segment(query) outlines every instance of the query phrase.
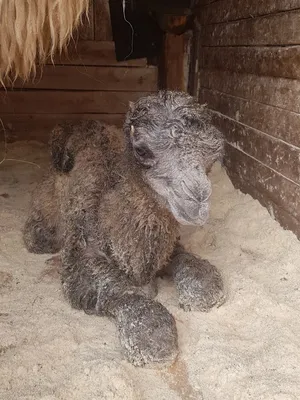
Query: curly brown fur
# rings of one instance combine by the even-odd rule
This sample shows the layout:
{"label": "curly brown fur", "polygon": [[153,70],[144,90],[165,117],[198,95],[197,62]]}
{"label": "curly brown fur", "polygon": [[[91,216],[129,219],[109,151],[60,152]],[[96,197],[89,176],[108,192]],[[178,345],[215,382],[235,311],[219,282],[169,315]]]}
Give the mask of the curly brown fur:
{"label": "curly brown fur", "polygon": [[[85,121],[78,121],[75,125],[73,121],[66,121],[56,126],[53,130],[50,139],[50,147],[52,164],[57,171],[64,172],[69,172],[73,168],[75,160],[74,158],[77,153],[88,144],[87,139],[97,131],[99,135],[104,128],[97,121],[89,120]],[[84,131],[85,140],[81,137]]]}
{"label": "curly brown fur", "polygon": [[175,92],[161,92],[156,95],[144,97],[130,107],[124,126],[125,137],[117,128],[104,125],[95,121],[86,121],[76,125],[68,123],[60,125],[54,130],[51,141],[52,155],[52,167],[33,195],[33,202],[24,231],[24,239],[28,249],[34,252],[55,252],[61,250],[61,274],[63,291],[73,307],[98,315],[107,315],[115,318],[120,334],[121,343],[126,356],[134,365],[165,364],[174,361],[178,351],[177,336],[174,318],[164,307],[146,294],[146,286],[155,296],[155,276],[169,265],[173,268],[181,305],[186,309],[206,310],[216,304],[220,304],[223,298],[221,278],[215,268],[181,250],[177,250],[179,221],[191,224],[203,224],[207,218],[208,200],[211,190],[206,171],[222,152],[223,140],[220,134],[210,123],[208,112],[188,95]]}

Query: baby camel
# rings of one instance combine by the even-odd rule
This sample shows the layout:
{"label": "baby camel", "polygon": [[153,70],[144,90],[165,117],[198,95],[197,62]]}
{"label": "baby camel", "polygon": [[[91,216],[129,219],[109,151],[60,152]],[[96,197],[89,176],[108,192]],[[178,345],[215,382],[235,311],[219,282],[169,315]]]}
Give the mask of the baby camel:
{"label": "baby camel", "polygon": [[122,348],[128,360],[136,366],[166,364],[173,362],[178,352],[177,333],[174,318],[163,305],[153,299],[156,293],[155,282],[156,275],[166,269],[171,270],[178,292],[180,306],[185,310],[208,311],[211,307],[221,305],[224,301],[223,284],[219,272],[207,261],[186,252],[179,242],[179,223],[197,225],[203,225],[208,217],[211,186],[206,174],[214,162],[223,154],[223,139],[219,131],[211,125],[208,111],[190,96],[180,92],[163,91],[156,94],[141,98],[135,103],[130,104],[122,132],[115,127],[105,125],[97,121],[83,121],[76,124],[66,123],[57,126],[52,132],[51,143],[52,162],[49,171],[35,190],[28,218],[24,230],[24,241],[29,251],[37,253],[52,253],[61,252],[61,276],[63,291],[72,306],[91,314],[110,316],[115,319],[119,332]]}

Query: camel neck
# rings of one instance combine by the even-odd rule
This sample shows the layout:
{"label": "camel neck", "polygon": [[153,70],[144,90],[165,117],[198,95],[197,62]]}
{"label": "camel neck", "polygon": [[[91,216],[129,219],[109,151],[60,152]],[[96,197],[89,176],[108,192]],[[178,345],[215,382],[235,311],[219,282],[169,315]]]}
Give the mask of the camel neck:
{"label": "camel neck", "polygon": [[150,185],[145,176],[145,169],[139,165],[132,153],[131,149],[126,148],[125,152],[125,156],[124,160],[126,165],[125,168],[128,177],[130,181],[134,182],[134,185],[137,186],[139,191],[151,209],[157,209],[161,213],[168,216],[172,224],[178,224],[172,213],[169,211],[167,203]]}

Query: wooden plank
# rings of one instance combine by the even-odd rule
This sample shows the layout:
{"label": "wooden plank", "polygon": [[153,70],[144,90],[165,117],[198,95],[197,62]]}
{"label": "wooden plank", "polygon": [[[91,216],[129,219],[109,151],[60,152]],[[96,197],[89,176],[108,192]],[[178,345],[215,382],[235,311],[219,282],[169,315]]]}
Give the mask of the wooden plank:
{"label": "wooden plank", "polygon": [[[256,187],[247,180],[242,178],[237,174],[231,171],[230,164],[227,167],[227,173],[231,180],[235,188],[240,190],[246,194],[250,194],[254,198],[258,200],[264,207],[266,207],[270,214],[275,220],[279,222],[281,226],[285,229],[290,230],[295,233],[299,240],[300,238],[300,220],[292,216],[288,211],[281,207],[276,204],[272,201],[262,192],[256,189]],[[227,164],[227,159],[225,159],[225,164]]]}
{"label": "wooden plank", "polygon": [[203,45],[208,46],[256,46],[273,45],[277,46],[282,45],[296,45],[300,44],[300,11],[294,11],[250,19],[246,19],[241,21],[222,24],[204,26],[202,40]]}
{"label": "wooden plank", "polygon": [[248,74],[241,74],[233,72],[216,70],[214,71],[205,70],[200,73],[201,86],[210,89],[215,90],[238,97],[240,97],[265,104],[279,107],[294,112],[300,113],[300,81],[282,78],[264,77]]}
{"label": "wooden plank", "polygon": [[187,89],[188,93],[197,98],[199,92],[200,82],[200,59],[203,59],[200,55],[200,29],[195,29],[192,36],[191,40],[190,53],[190,57],[187,57],[187,62],[189,63],[188,80],[188,84]]}
{"label": "wooden plank", "polygon": [[55,125],[65,120],[72,120],[77,121],[82,119],[87,120],[85,119],[99,120],[105,123],[111,124],[122,127],[125,118],[125,114],[5,114],[2,118],[7,134],[8,142],[13,142],[19,140],[35,140],[43,142],[47,142],[49,139],[49,134]]}
{"label": "wooden plank", "polygon": [[237,175],[241,181],[245,181],[251,183],[262,195],[266,200],[268,199],[285,210],[288,210],[289,214],[300,221],[300,186],[292,182],[281,175],[273,171],[261,163],[229,145],[226,145],[226,154],[224,162],[228,172]]}
{"label": "wooden plank", "polygon": [[208,5],[212,3],[218,2],[221,0],[198,0],[197,3],[198,6],[203,6]]}
{"label": "wooden plank", "polygon": [[82,24],[79,28],[77,33],[80,40],[94,40],[95,35],[94,32],[95,27],[94,26],[94,5],[93,0],[89,0],[89,7],[88,14],[84,14],[82,18]]}
{"label": "wooden plank", "polygon": [[[147,59],[130,60],[125,62],[119,62],[116,60],[114,43],[109,41],[80,41],[76,43],[70,44],[68,51],[68,55],[61,54],[63,55],[57,56],[54,61],[56,65],[73,65],[96,66],[102,66],[100,65],[109,66],[136,66],[143,67],[147,66]],[[51,64],[50,60],[48,64]]]}
{"label": "wooden plank", "polygon": [[19,80],[14,83],[14,88],[56,89],[69,90],[101,90],[124,91],[157,91],[158,86],[157,79],[157,68],[153,67],[146,67],[142,68],[134,67],[131,68],[125,67],[116,68],[106,67],[54,66],[45,66],[43,70],[43,74],[41,78],[37,79],[33,82],[24,83]]}
{"label": "wooden plank", "polygon": [[113,40],[112,35],[111,21],[110,18],[109,0],[94,0],[94,10],[95,36],[95,40],[106,41],[108,41]]}
{"label": "wooden plank", "polygon": [[274,13],[300,9],[300,0],[282,0],[278,1],[270,0],[257,1],[249,0],[238,1],[234,0],[221,0],[213,3],[208,7],[202,8],[196,13],[199,14],[199,20],[202,25],[213,24],[223,22],[233,21],[241,19],[252,18],[259,16],[266,15]]}
{"label": "wooden plank", "polygon": [[225,116],[219,114],[213,113],[213,123],[224,133],[226,140],[231,146],[241,150],[246,153],[265,164],[267,166],[282,174],[300,185],[300,148],[295,147],[288,144],[263,133],[252,128],[247,127]]}
{"label": "wooden plank", "polygon": [[44,114],[89,113],[102,113],[115,114],[127,112],[129,101],[135,101],[139,98],[148,94],[147,92],[114,92],[110,91],[106,92],[88,91],[68,91],[60,92],[48,90],[30,90],[26,91],[4,91],[0,92],[0,104],[1,114],[12,113],[19,113],[28,114],[33,113]]}
{"label": "wooden plank", "polygon": [[165,37],[164,48],[163,63],[164,65],[163,70],[164,74],[163,81],[163,85],[165,89],[174,90],[185,90],[185,79],[184,64],[185,44],[184,35],[178,35],[167,33]]}
{"label": "wooden plank", "polygon": [[208,69],[216,69],[258,75],[265,75],[275,77],[280,77],[294,79],[300,79],[300,46],[293,46],[289,47],[233,47],[201,48],[203,63],[203,68]]}
{"label": "wooden plank", "polygon": [[222,114],[226,115],[235,120],[249,126],[268,134],[271,136],[276,137],[296,146],[300,147],[300,115],[273,107],[223,94],[219,92],[201,88],[199,95],[199,99],[201,103],[207,103],[209,108]]}

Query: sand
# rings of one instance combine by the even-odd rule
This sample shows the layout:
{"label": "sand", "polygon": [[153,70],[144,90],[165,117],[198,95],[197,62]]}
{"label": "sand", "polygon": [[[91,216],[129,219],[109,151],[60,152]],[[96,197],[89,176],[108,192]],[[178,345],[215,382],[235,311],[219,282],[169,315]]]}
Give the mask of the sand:
{"label": "sand", "polygon": [[159,299],[175,316],[179,333],[180,355],[176,364],[171,368],[164,370],[137,369],[127,363],[122,356],[115,326],[109,319],[86,315],[82,312],[71,309],[62,296],[58,273],[44,262],[49,256],[28,254],[22,242],[21,233],[31,192],[47,163],[47,150],[44,145],[36,143],[23,144],[17,143],[9,147],[8,157],[26,159],[37,163],[41,166],[9,161],[0,164],[0,400],[193,400],[267,400],[300,400],[300,244],[292,233],[282,229],[258,202],[234,189],[220,165],[216,165],[212,171],[213,191],[210,222],[202,229],[183,229],[183,241],[189,249],[208,259],[220,269],[224,278],[228,299],[223,306],[206,314],[194,312],[186,313],[178,308],[176,294],[172,281],[159,279]]}

